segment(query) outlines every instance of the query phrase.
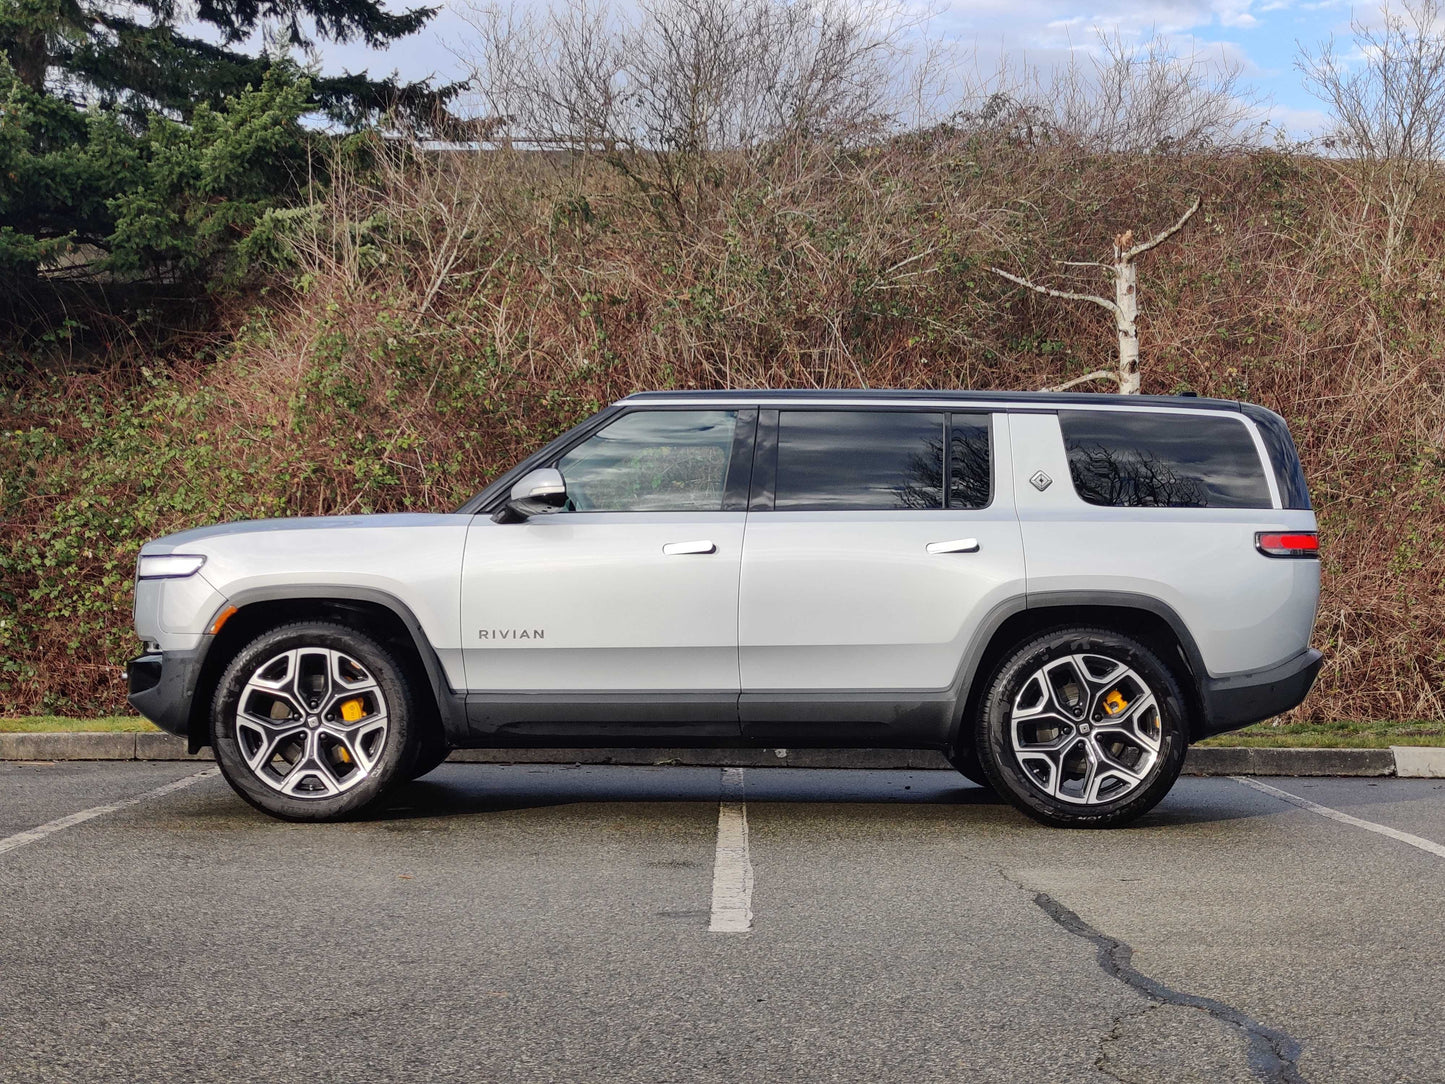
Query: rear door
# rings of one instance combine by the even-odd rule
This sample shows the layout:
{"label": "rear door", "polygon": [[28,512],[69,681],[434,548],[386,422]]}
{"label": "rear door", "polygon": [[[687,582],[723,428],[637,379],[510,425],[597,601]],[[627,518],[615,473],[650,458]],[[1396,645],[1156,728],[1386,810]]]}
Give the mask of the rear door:
{"label": "rear door", "polygon": [[888,742],[923,738],[947,723],[967,647],[986,618],[1007,600],[1022,598],[1024,569],[1010,474],[1010,445],[1006,415],[935,410],[800,408],[761,411],[753,493],[741,571],[739,630],[742,729],[747,736],[805,742]]}

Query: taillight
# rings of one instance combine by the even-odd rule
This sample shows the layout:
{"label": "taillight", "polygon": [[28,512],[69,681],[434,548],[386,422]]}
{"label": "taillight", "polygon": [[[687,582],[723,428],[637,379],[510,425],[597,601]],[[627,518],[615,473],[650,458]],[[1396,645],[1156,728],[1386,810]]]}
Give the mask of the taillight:
{"label": "taillight", "polygon": [[1255,536],[1257,550],[1266,556],[1286,558],[1311,558],[1318,557],[1319,547],[1318,535],[1314,532],[1258,532]]}

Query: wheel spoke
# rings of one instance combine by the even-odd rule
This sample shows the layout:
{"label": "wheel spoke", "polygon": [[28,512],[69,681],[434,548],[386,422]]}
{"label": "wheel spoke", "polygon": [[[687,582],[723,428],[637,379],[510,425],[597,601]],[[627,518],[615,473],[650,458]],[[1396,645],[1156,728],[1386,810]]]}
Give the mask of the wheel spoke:
{"label": "wheel spoke", "polygon": [[297,652],[292,650],[275,657],[253,673],[248,685],[280,693],[291,693],[295,674]]}
{"label": "wheel spoke", "polygon": [[1078,790],[1082,801],[1089,802],[1094,801],[1099,767],[1099,759],[1097,750],[1092,741],[1082,740],[1077,747],[1082,750],[1084,757],[1084,774],[1080,781]]}
{"label": "wheel spoke", "polygon": [[369,673],[349,656],[341,652],[329,651],[328,656],[328,695],[320,707],[321,712],[328,712],[344,701],[371,692],[379,692],[379,686]]}
{"label": "wheel spoke", "polygon": [[1152,732],[1152,728],[1141,725],[1144,718],[1150,709],[1157,711],[1157,703],[1152,695],[1146,695],[1129,704],[1125,711],[1116,716],[1108,717],[1094,729],[1100,735],[1114,733],[1141,744],[1148,752],[1157,752],[1161,746],[1160,735]]}
{"label": "wheel spoke", "polygon": [[[256,740],[254,743],[242,742],[242,752],[253,771],[259,771],[270,763],[283,743],[295,737],[305,735],[305,726],[301,720],[274,721],[262,718],[250,713],[242,713],[237,719],[238,737],[241,730],[249,731]],[[253,748],[248,750],[247,746],[253,744]]]}

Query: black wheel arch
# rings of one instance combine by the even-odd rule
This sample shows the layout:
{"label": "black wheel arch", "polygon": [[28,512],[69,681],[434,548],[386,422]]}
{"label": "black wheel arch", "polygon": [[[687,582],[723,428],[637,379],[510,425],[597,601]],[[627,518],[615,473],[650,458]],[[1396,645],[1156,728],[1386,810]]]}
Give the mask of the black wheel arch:
{"label": "black wheel arch", "polygon": [[422,706],[433,724],[445,736],[466,728],[462,698],[451,688],[435,651],[415,615],[400,599],[384,591],[362,587],[286,586],[239,591],[213,616],[213,622],[233,606],[236,612],[226,619],[217,635],[205,637],[205,649],[189,711],[187,732],[189,749],[192,753],[209,744],[209,707],[217,685],[228,664],[245,645],[270,628],[298,620],[329,620],[359,628],[396,653],[398,660],[418,678],[418,686],[431,689],[431,702]]}
{"label": "black wheel arch", "polygon": [[1107,628],[1133,637],[1152,647],[1173,672],[1187,703],[1191,741],[1203,736],[1205,717],[1200,686],[1207,673],[1196,643],[1182,619],[1168,604],[1147,595],[1089,590],[1031,593],[1021,606],[997,611],[987,621],[979,641],[985,644],[965,666],[961,708],[953,723],[950,746],[965,739],[992,675],[1008,653],[1019,644],[1050,629],[1071,626]]}

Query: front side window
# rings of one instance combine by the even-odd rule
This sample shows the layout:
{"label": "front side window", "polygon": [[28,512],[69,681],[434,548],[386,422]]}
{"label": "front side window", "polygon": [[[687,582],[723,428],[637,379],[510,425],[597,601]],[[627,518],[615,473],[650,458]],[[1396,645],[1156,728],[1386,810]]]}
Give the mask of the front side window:
{"label": "front side window", "polygon": [[623,416],[563,455],[556,465],[566,482],[569,507],[578,511],[718,511],[722,509],[737,419],[735,411],[636,411]]}
{"label": "front side window", "polygon": [[1126,507],[1265,508],[1273,506],[1260,458],[1246,426],[1237,418],[1155,412],[1067,411],[1058,412],[1074,487],[1082,499],[1094,505]]}
{"label": "front side window", "polygon": [[936,413],[869,411],[782,411],[779,420],[774,509],[779,510],[925,510],[942,508],[944,485],[944,415]]}

